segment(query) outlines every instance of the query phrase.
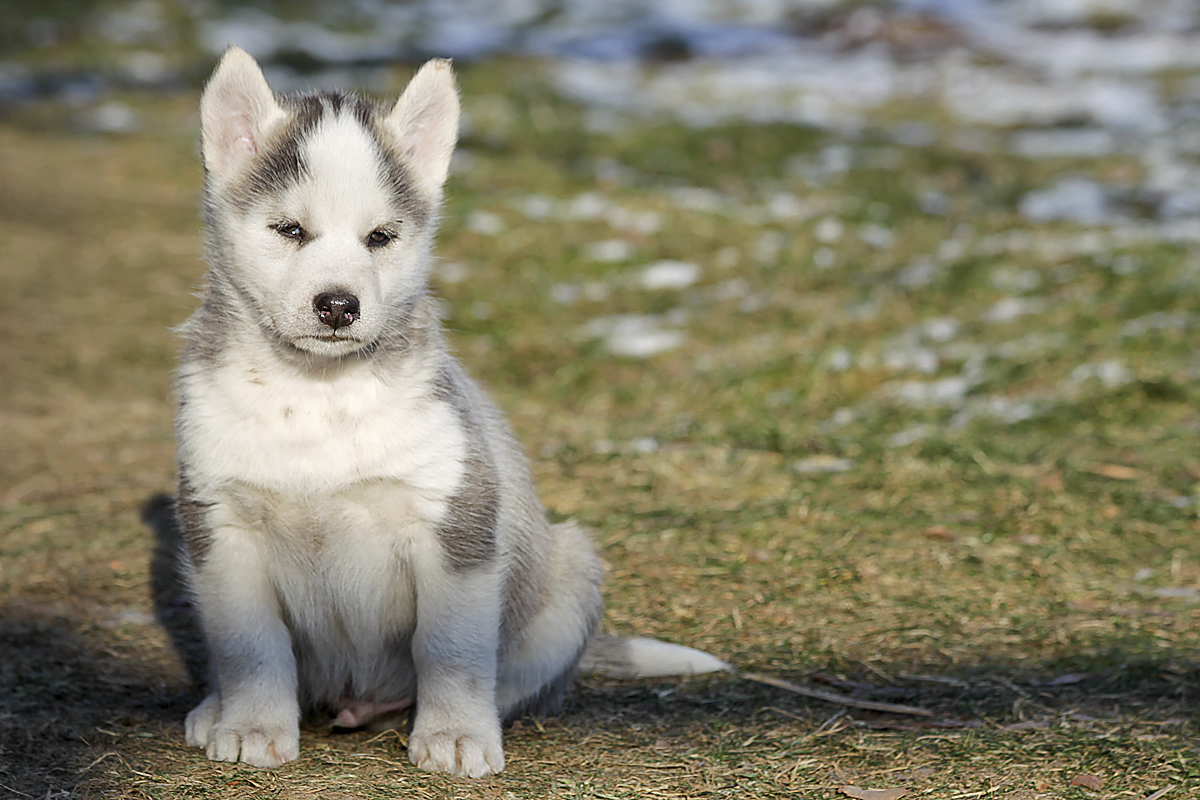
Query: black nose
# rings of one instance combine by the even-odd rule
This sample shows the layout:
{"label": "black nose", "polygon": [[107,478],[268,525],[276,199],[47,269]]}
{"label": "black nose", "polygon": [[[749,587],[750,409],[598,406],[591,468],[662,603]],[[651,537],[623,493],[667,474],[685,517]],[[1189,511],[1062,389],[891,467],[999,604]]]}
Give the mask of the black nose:
{"label": "black nose", "polygon": [[322,323],[336,330],[351,325],[360,315],[360,305],[357,297],[348,293],[336,293],[326,292],[318,295],[314,298],[313,305],[315,312]]}

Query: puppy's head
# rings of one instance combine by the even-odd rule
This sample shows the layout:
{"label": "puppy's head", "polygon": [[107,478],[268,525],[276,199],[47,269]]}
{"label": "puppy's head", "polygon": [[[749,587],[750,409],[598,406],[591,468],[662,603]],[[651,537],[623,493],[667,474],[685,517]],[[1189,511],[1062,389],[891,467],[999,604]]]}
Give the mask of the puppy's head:
{"label": "puppy's head", "polygon": [[370,347],[396,331],[410,301],[424,291],[436,215],[457,135],[460,102],[448,60],[429,61],[419,70],[395,104],[381,104],[349,94],[323,92],[275,97],[255,60],[241,49],[229,48],[209,81],[201,100],[202,153],[206,176],[206,218],[212,278],[240,313],[249,314],[273,339],[314,355],[338,357]]}

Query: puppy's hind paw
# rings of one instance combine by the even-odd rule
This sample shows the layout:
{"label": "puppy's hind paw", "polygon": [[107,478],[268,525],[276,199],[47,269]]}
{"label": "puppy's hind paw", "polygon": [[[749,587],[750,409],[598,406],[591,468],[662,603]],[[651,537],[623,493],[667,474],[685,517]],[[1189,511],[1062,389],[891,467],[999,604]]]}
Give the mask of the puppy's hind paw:
{"label": "puppy's hind paw", "polygon": [[505,763],[501,740],[498,730],[495,735],[461,731],[439,731],[426,734],[414,734],[410,737],[408,750],[410,759],[418,768],[428,771],[443,772],[462,777],[479,778],[502,771]]}

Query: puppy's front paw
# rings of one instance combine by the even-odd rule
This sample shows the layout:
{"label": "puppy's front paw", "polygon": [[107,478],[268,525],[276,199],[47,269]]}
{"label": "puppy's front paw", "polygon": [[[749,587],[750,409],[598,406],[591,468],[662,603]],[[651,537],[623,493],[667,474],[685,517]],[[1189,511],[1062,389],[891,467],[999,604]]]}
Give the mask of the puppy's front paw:
{"label": "puppy's front paw", "polygon": [[410,736],[408,748],[410,760],[420,769],[437,772],[444,772],[459,776],[477,778],[502,771],[505,763],[500,731],[497,725],[495,730],[445,730],[429,732],[415,732]]}
{"label": "puppy's front paw", "polygon": [[210,695],[187,716],[185,727],[186,740],[189,745],[204,749],[208,758],[215,761],[242,762],[258,767],[272,768],[296,759],[299,754],[299,737],[298,724],[283,722],[250,724],[227,721],[222,713],[220,694]]}
{"label": "puppy's front paw", "polygon": [[213,693],[209,695],[194,709],[187,715],[185,723],[185,738],[188,745],[193,747],[206,748],[211,730],[216,723],[220,715],[220,694]]}
{"label": "puppy's front paw", "polygon": [[287,726],[264,726],[258,727],[226,725],[219,722],[210,730],[205,753],[210,760],[234,762],[239,761],[256,767],[273,768],[299,757],[299,739],[298,730],[289,730]]}

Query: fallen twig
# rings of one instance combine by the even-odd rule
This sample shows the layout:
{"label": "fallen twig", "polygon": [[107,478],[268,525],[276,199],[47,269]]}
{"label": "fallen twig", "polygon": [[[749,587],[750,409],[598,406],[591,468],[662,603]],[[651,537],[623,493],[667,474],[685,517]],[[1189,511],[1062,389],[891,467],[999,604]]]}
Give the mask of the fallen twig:
{"label": "fallen twig", "polygon": [[744,679],[782,689],[793,693],[834,704],[887,713],[914,715],[928,717],[933,716],[933,712],[923,708],[899,704],[856,699],[832,692],[809,688],[780,679],[755,673],[735,672],[734,674]]}

